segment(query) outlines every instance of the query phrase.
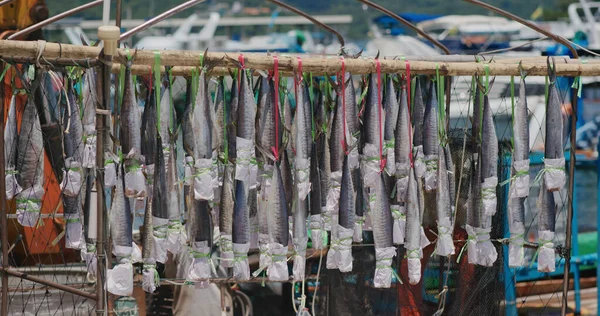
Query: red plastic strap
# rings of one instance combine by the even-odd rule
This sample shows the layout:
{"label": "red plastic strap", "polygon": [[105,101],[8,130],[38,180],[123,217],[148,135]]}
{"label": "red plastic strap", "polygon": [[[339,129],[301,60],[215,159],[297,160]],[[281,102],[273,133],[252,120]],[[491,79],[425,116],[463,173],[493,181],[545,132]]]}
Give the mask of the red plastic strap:
{"label": "red plastic strap", "polygon": [[340,74],[341,80],[342,92],[341,90],[343,117],[343,136],[342,147],[346,155],[350,152],[348,152],[346,134],[347,129],[346,124],[346,112],[345,91],[345,61],[343,56],[340,57],[341,61],[341,70]]}
{"label": "red plastic strap", "polygon": [[383,127],[382,116],[382,110],[381,87],[381,67],[379,59],[376,59],[377,81],[377,94],[378,100],[377,104],[379,120],[379,124],[380,152],[380,173],[385,169],[386,159],[383,158],[383,135],[382,131]]}
{"label": "red plastic strap", "polygon": [[273,56],[274,61],[273,76],[275,89],[274,93],[275,119],[275,147],[271,148],[273,152],[275,161],[279,160],[278,159],[279,147],[279,138],[278,140],[279,132],[279,118],[280,120],[279,113],[278,103],[279,95],[279,77],[278,64],[278,60],[277,56]]}
{"label": "red plastic strap", "polygon": [[409,160],[412,168],[413,164],[412,145],[412,134],[411,111],[411,87],[412,81],[411,83],[410,68],[410,62],[407,60],[405,60],[406,70],[406,75],[407,85],[403,86],[403,90],[405,88],[407,97],[408,115],[409,123],[408,121],[409,135],[409,143],[411,147],[411,151],[409,153]]}

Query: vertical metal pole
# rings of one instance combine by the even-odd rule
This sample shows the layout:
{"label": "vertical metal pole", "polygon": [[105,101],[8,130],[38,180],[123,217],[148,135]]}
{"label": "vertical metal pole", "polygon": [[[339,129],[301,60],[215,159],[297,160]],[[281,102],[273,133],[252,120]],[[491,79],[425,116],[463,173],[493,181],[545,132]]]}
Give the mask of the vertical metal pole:
{"label": "vertical metal pole", "polygon": [[[516,304],[516,294],[515,281],[513,270],[509,267],[508,258],[509,253],[507,244],[502,244],[503,254],[503,278],[505,289],[505,315],[510,316],[518,315]],[[504,219],[504,230],[503,234],[504,238],[510,238],[508,206],[509,200],[509,186],[507,185],[502,187],[502,197],[501,206]],[[511,172],[511,164],[512,158],[508,153],[501,155],[501,166],[503,170],[502,172],[503,178],[499,181],[505,181],[510,178]]]}
{"label": "vertical metal pole", "polygon": [[[573,203],[572,234],[573,241],[572,246],[572,251],[573,257],[578,258],[579,254],[578,236],[579,232],[578,229],[577,206],[577,185],[575,181],[574,188]],[[574,264],[573,269],[574,288],[575,300],[575,315],[580,315],[581,309],[580,281],[580,269],[579,264],[577,259],[572,263]]]}
{"label": "vertical metal pole", "polygon": [[97,154],[96,158],[97,168],[97,192],[98,196],[97,203],[98,212],[97,253],[98,262],[97,269],[97,305],[96,314],[101,315],[105,314],[105,305],[104,278],[106,274],[105,249],[105,244],[104,235],[106,231],[105,228],[106,202],[104,196],[104,181],[103,177],[104,155],[104,138],[106,130],[106,115],[109,108],[110,96],[110,79],[112,64],[112,58],[116,53],[116,47],[120,32],[119,27],[105,25],[98,28],[98,38],[103,41],[104,45],[103,64],[101,68],[99,80],[102,80],[102,100],[97,111],[96,123],[97,129]]}
{"label": "vertical metal pole", "polygon": [[571,89],[571,105],[572,111],[571,115],[570,150],[568,192],[568,199],[566,225],[565,247],[564,254],[565,263],[563,279],[563,289],[562,298],[561,315],[565,316],[567,312],[568,301],[569,278],[571,254],[572,237],[573,203],[575,170],[576,158],[576,138],[577,112],[577,104],[578,100],[576,87],[575,89]]}
{"label": "vertical metal pole", "polygon": [[[8,234],[7,225],[8,227],[7,213],[6,192],[5,181],[0,181],[0,193],[1,223],[2,245],[2,268],[6,270],[9,266],[8,261],[8,250],[9,246],[8,239]],[[4,101],[0,100],[0,157],[0,179],[5,179],[4,143]],[[2,272],[2,286],[1,309],[1,315],[4,316],[8,315],[8,274]],[[0,83],[0,97],[3,99],[4,84],[3,79]]]}

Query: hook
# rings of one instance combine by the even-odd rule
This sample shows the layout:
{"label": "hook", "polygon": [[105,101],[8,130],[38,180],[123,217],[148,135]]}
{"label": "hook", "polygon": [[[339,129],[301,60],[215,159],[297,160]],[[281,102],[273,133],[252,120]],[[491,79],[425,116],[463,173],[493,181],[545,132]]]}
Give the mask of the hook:
{"label": "hook", "polygon": [[368,0],[356,0],[371,7],[393,18],[404,25],[408,27],[422,36],[444,52],[447,56],[451,54],[450,50],[445,46],[425,32],[406,20],[391,11],[380,5],[374,3]]}
{"label": "hook", "polygon": [[304,17],[310,21],[314,24],[326,30],[335,35],[340,43],[341,47],[340,54],[346,56],[348,56],[344,50],[345,42],[341,34],[329,26],[315,19],[306,13],[301,11],[294,7],[277,0],[266,0],[275,4]]}

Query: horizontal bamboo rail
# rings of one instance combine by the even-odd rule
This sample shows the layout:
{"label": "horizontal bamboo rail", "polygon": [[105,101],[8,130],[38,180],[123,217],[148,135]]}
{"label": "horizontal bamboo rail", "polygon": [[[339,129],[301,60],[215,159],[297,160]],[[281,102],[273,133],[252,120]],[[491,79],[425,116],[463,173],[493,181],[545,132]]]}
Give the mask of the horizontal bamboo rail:
{"label": "horizontal bamboo rail", "polygon": [[[47,42],[43,45],[38,42],[12,41],[0,41],[0,56],[7,58],[35,58],[39,56],[48,60],[63,59],[83,60],[96,58],[101,50],[97,47],[87,47]],[[420,61],[410,61],[410,73],[431,75],[436,74],[436,68],[440,75],[459,76],[483,75],[487,73],[492,76],[520,76],[519,60],[515,59],[511,62],[494,62],[488,63],[478,62]],[[136,50],[134,64],[134,73],[147,74],[155,61],[155,54],[160,53],[162,66],[174,66],[172,70],[174,75],[190,75],[193,69],[199,66],[202,52],[172,50],[164,51]],[[333,75],[341,70],[342,62],[338,56],[314,56],[302,57],[302,68],[304,72],[311,72],[317,75],[329,74]],[[587,63],[578,64],[572,63],[560,63],[565,58],[556,58],[556,71],[558,76],[600,76],[600,63],[592,60]],[[233,69],[238,67],[237,59],[240,53],[209,52],[203,58],[205,63],[217,66],[214,74],[227,74],[226,68]],[[376,73],[376,59],[362,57],[355,59],[346,58],[344,62],[346,71],[355,74]],[[243,54],[246,68],[258,70],[272,70],[274,63],[274,55],[254,53]],[[529,76],[546,76],[548,72],[545,57],[534,59],[528,57],[523,59],[521,65]],[[407,63],[403,60],[380,59],[380,68],[382,73],[405,73]],[[297,56],[281,54],[277,55],[280,69],[284,75],[289,75],[298,68],[298,60]],[[119,55],[123,56],[127,54],[125,50],[120,49]],[[112,71],[117,71],[119,65],[115,65]],[[129,54],[134,54],[133,50],[129,50]]]}

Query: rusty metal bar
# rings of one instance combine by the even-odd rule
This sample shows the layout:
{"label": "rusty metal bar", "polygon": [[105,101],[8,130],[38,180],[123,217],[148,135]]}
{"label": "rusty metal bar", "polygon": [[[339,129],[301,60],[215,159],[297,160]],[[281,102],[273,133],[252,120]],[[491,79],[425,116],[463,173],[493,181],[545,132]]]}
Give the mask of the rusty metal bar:
{"label": "rusty metal bar", "polygon": [[277,0],[266,0],[275,4],[304,17],[310,21],[314,24],[322,28],[335,35],[339,41],[342,48],[345,46],[345,42],[341,34],[329,26],[317,20],[306,13],[302,11],[297,9],[294,7]]}
{"label": "rusty metal bar", "polygon": [[23,279],[34,282],[54,288],[63,291],[68,292],[92,300],[96,300],[96,295],[72,287],[46,280],[41,278],[35,277],[8,267],[3,266],[1,270],[7,278],[9,275]]}
{"label": "rusty metal bar", "polygon": [[141,31],[145,30],[158,23],[174,15],[200,3],[206,0],[190,0],[183,3],[162,13],[159,15],[129,30],[121,35],[119,41],[123,41],[129,38],[135,34]]}
{"label": "rusty metal bar", "polygon": [[9,40],[20,39],[24,38],[27,35],[42,28],[43,27],[53,23],[62,19],[90,8],[98,6],[102,4],[105,0],[96,0],[80,6],[69,10],[32,25],[9,36],[8,38]]}

